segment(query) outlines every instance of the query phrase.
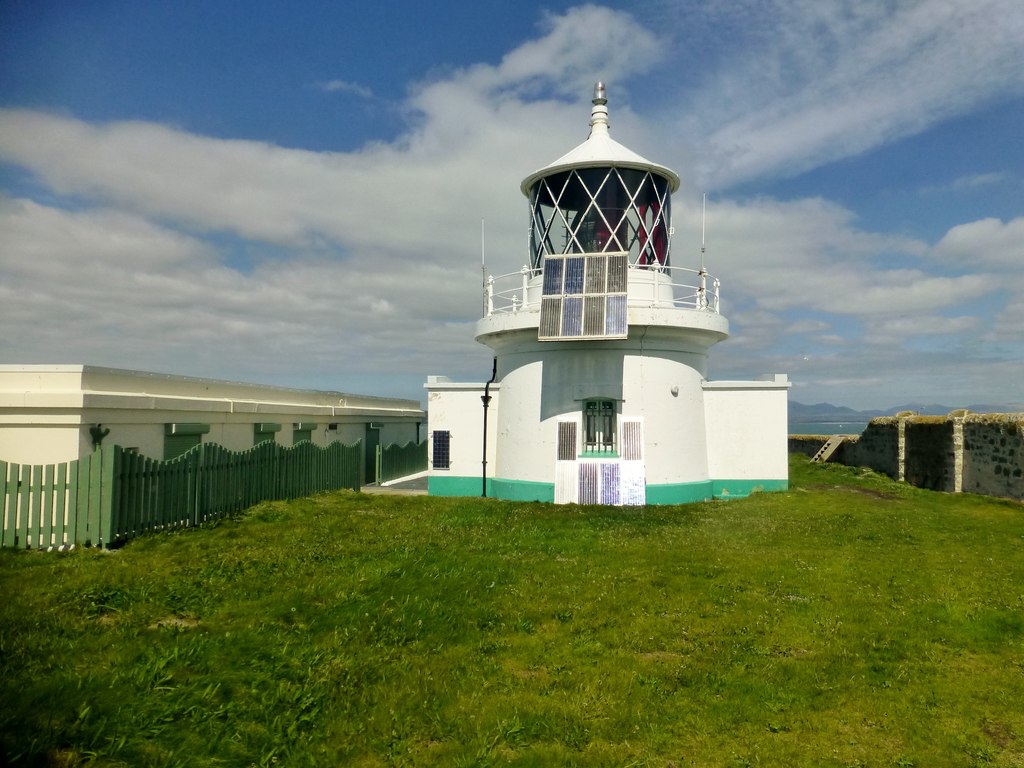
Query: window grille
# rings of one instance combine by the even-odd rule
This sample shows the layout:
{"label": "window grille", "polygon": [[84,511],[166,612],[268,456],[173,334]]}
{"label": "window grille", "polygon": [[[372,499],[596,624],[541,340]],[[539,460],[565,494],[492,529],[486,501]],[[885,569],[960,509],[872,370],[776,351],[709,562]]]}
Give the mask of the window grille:
{"label": "window grille", "polygon": [[616,429],[615,418],[616,414],[614,401],[609,400],[589,400],[584,403],[584,452],[613,452],[615,448],[615,435]]}

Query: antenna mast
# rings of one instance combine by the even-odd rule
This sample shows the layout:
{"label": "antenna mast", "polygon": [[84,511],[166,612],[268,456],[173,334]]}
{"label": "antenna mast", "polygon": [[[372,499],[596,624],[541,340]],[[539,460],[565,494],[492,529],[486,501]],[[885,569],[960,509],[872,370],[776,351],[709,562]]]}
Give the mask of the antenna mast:
{"label": "antenna mast", "polygon": [[702,239],[700,261],[700,269],[698,273],[699,279],[699,285],[697,293],[698,306],[702,309],[706,309],[708,305],[707,294],[707,272],[705,268],[705,231],[706,209],[706,193],[704,193],[702,200]]}
{"label": "antenna mast", "polygon": [[485,249],[485,219],[481,217],[481,268],[483,293],[482,302],[482,308],[483,316],[487,316],[487,280],[485,258],[486,254]]}
{"label": "antenna mast", "polygon": [[701,248],[700,269],[701,273],[705,273],[705,265],[704,261],[705,257],[705,233],[706,211],[706,193],[703,193],[702,202],[702,241]]}

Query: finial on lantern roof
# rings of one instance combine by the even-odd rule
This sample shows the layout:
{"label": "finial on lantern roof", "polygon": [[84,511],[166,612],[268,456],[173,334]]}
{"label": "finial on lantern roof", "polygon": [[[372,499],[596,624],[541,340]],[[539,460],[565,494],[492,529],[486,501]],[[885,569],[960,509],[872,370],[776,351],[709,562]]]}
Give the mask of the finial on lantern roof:
{"label": "finial on lantern roof", "polygon": [[599,81],[595,85],[594,92],[592,113],[590,123],[592,136],[597,132],[607,134],[608,130],[608,116],[606,88],[603,82]]}
{"label": "finial on lantern roof", "polygon": [[669,168],[653,163],[612,139],[609,132],[606,84],[600,81],[595,84],[589,136],[586,140],[554,162],[536,171],[522,181],[520,188],[525,196],[530,197],[532,187],[542,178],[580,168],[600,168],[615,167],[649,171],[668,180],[670,192],[675,192],[679,186],[679,177]]}

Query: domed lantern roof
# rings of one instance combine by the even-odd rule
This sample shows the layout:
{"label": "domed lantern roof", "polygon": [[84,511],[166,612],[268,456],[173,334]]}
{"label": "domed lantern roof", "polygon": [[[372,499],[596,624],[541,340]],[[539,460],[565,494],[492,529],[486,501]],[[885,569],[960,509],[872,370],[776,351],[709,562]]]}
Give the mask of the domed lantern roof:
{"label": "domed lantern roof", "polygon": [[609,134],[607,100],[604,84],[599,82],[595,87],[590,124],[591,130],[587,140],[551,164],[533,173],[522,182],[521,189],[530,200],[531,216],[531,255],[533,268],[541,268],[545,257],[576,253],[625,253],[631,265],[641,267],[668,266],[670,228],[670,194],[679,188],[679,177],[669,168],[651,162],[611,138]]}
{"label": "domed lantern roof", "polygon": [[608,167],[612,166],[652,171],[668,180],[671,193],[677,191],[680,184],[679,176],[669,168],[650,161],[611,138],[609,128],[606,89],[603,83],[598,82],[595,87],[590,125],[591,131],[587,139],[562,157],[526,177],[521,184],[521,191],[529,197],[531,188],[541,178],[572,168]]}

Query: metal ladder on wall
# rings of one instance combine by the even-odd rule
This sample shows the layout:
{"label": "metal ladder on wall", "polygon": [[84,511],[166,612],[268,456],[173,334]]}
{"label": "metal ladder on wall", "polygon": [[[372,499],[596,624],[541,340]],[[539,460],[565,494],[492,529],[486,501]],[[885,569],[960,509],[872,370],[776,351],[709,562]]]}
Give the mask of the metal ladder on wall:
{"label": "metal ladder on wall", "polygon": [[826,462],[846,439],[846,435],[834,435],[830,437],[811,459],[812,462]]}

